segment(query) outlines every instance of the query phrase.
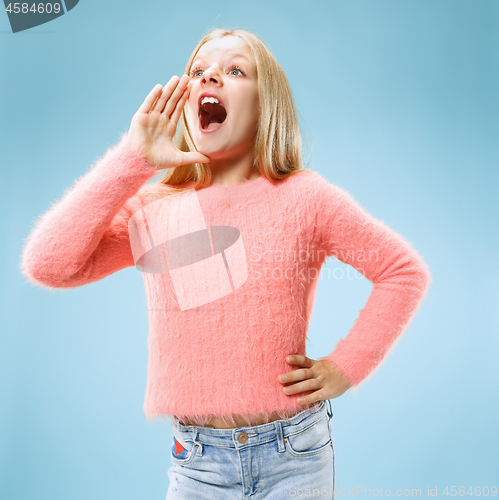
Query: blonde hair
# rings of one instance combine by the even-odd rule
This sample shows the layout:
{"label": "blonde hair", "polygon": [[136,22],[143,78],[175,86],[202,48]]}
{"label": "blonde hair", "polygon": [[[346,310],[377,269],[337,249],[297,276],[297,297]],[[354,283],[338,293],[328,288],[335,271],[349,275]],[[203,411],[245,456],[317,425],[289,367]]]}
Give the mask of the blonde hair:
{"label": "blonde hair", "polygon": [[[188,60],[184,73],[189,75],[193,61],[201,47],[207,42],[214,39],[229,36],[239,37],[251,50],[256,62],[259,100],[259,116],[254,144],[253,167],[269,180],[282,180],[303,170],[302,144],[297,115],[290,87],[284,72],[279,64],[265,44],[254,34],[244,30],[216,28],[210,31],[202,38]],[[211,172],[209,164],[194,163],[166,169],[164,177],[158,182],[175,186],[194,180],[196,184],[188,189],[198,188],[211,183]],[[183,109],[175,141],[177,148],[181,151],[188,152],[197,151],[189,132],[184,111]],[[182,188],[172,188],[176,191],[182,191]]]}

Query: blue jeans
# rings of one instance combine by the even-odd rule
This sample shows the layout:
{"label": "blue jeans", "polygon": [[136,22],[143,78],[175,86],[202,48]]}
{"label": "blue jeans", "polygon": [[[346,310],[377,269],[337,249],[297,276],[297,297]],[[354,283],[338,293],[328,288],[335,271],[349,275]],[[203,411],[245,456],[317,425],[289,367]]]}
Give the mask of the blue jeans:
{"label": "blue jeans", "polygon": [[266,424],[228,429],[217,429],[213,427],[185,426],[174,418],[172,422],[173,443],[170,456],[172,465],[168,471],[170,482],[166,500],[241,500],[250,498],[254,500],[277,500],[308,497],[330,499],[334,498],[335,476],[335,457],[332,430],[332,409],[328,411],[325,400],[321,400],[288,419],[277,420]]}

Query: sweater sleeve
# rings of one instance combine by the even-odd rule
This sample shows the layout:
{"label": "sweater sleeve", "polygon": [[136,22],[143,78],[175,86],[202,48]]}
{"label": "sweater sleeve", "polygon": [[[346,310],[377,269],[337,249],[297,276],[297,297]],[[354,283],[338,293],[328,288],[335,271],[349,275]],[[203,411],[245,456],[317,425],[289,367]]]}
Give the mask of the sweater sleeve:
{"label": "sweater sleeve", "polygon": [[342,262],[352,266],[372,282],[373,286],[370,296],[346,338],[340,339],[332,353],[324,358],[334,363],[354,388],[370,375],[388,353],[409,324],[427,293],[432,278],[425,262],[404,238],[365,211],[347,191],[322,179],[317,200],[318,205],[316,227],[319,247],[329,256],[333,256]]}
{"label": "sweater sleeve", "polygon": [[126,144],[127,133],[123,133],[118,144],[108,150],[102,158],[68,190],[59,201],[54,203],[49,210],[39,218],[29,236],[22,253],[20,268],[22,274],[33,284],[49,288],[72,288],[99,280],[121,269],[134,265],[128,231],[128,220],[133,213],[130,200],[147,180],[157,174],[158,170]]}

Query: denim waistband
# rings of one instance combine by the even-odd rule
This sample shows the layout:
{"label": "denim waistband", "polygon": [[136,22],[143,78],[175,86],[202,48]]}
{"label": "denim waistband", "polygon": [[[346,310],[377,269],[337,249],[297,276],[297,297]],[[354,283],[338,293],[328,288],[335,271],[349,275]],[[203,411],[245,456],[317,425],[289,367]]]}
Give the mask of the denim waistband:
{"label": "denim waistband", "polygon": [[265,424],[225,429],[181,424],[178,420],[172,421],[172,432],[180,442],[185,441],[192,441],[200,448],[198,452],[202,453],[202,444],[238,449],[261,444],[278,439],[280,449],[286,437],[301,432],[321,419],[326,418],[331,419],[333,413],[326,409],[326,400],[319,400],[316,404],[305,409],[301,412],[287,419],[276,420]]}

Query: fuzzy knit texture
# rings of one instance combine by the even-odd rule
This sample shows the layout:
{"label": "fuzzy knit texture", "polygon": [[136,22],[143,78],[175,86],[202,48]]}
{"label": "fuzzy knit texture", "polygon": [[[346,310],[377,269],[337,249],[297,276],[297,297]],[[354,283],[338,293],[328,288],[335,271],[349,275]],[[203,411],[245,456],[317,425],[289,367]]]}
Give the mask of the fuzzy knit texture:
{"label": "fuzzy knit texture", "polygon": [[[191,201],[194,194],[212,239],[217,227],[233,228],[238,242],[216,255],[224,263],[222,281],[227,284],[223,295],[197,307],[179,307],[181,293],[195,293],[195,287],[203,283],[209,259],[193,264],[198,273],[184,284],[174,281],[176,272],[185,271],[166,262],[164,271],[146,272],[139,265],[132,249],[130,220],[151,206],[171,207],[165,220],[181,229],[188,221],[176,205],[167,203],[186,194],[172,194],[166,184],[146,182],[161,173],[127,145],[126,133],[36,221],[23,250],[20,266],[21,273],[33,284],[51,289],[69,289],[97,281],[124,268],[135,266],[142,271],[148,303],[149,325],[148,345],[149,355],[144,410],[147,419],[176,417],[182,422],[186,419],[204,426],[214,415],[234,425],[233,415],[242,417],[249,425],[275,411],[284,419],[307,407],[296,402],[299,395],[284,395],[278,374],[297,369],[285,361],[287,354],[306,354],[306,339],[322,265],[328,257],[334,257],[358,270],[373,284],[371,294],[351,329],[328,356],[319,358],[333,362],[354,389],[375,370],[410,323],[428,290],[432,278],[427,265],[407,240],[367,212],[349,193],[308,169],[280,181],[270,181],[264,176],[232,186],[213,185],[190,191]],[[162,221],[148,220],[149,225],[165,225]],[[150,218],[162,212],[149,210]]]}

